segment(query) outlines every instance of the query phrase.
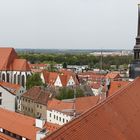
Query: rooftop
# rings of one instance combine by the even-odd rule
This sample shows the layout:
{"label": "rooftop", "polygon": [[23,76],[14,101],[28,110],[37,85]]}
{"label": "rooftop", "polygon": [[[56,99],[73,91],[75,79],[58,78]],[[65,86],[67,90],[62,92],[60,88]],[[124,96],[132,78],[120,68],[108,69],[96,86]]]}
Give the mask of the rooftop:
{"label": "rooftop", "polygon": [[71,121],[57,130],[46,138],[43,138],[49,140],[55,139],[72,140],[76,139],[77,140],[86,139],[90,139],[92,138],[96,140],[98,139],[103,140],[136,140],[140,139],[140,135],[139,131],[140,127],[140,93],[139,95],[140,87],[140,77],[139,77],[134,80],[134,81],[130,83],[124,88],[122,88],[111,96],[104,100],[96,106],[91,108],[80,116]]}

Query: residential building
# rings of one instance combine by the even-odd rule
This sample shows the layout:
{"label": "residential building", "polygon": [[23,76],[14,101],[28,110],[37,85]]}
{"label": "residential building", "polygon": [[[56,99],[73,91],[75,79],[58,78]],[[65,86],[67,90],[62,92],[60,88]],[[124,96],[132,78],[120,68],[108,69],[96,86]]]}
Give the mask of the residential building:
{"label": "residential building", "polygon": [[23,114],[37,118],[46,119],[46,108],[47,104],[50,94],[44,87],[36,86],[34,87],[33,87],[26,92],[21,96],[21,113]]}
{"label": "residential building", "polygon": [[85,97],[81,97],[74,99],[76,100],[71,99],[63,100],[59,101],[61,100],[53,99],[48,101],[47,110],[47,122],[53,123],[56,124],[62,125],[70,121],[76,116],[78,116],[89,109],[90,107],[95,106],[98,102],[99,104],[99,96],[89,96]]}
{"label": "residential building", "polygon": [[22,94],[27,90],[21,86],[17,84],[14,84],[6,82],[0,82],[0,86],[1,100],[1,107],[12,111],[16,111],[19,110],[20,112],[21,108],[21,102],[20,98]]}
{"label": "residential building", "polygon": [[139,140],[140,138],[139,128],[140,128],[140,97],[139,90],[140,92],[140,77],[138,77],[132,82],[109,97],[105,100],[93,107],[92,107],[87,111],[78,117],[74,119],[68,123],[62,126],[59,130],[55,131],[49,135],[45,138],[43,140],[61,139],[70,140],[78,140],[85,139],[83,140],[92,139],[98,140],[96,139],[105,140],[123,140],[121,139],[130,140]]}
{"label": "residential building", "polygon": [[46,123],[45,121],[33,118],[17,113],[13,112],[0,108],[0,139],[3,140],[40,140],[48,134],[52,133],[54,131],[60,127],[60,126],[49,123]]}
{"label": "residential building", "polygon": [[53,72],[43,71],[41,74],[41,78],[43,82],[44,83],[49,86],[60,87],[65,87],[79,85],[79,84],[76,74],[72,73],[74,72],[64,71],[65,70],[57,72]]}
{"label": "residential building", "polygon": [[106,78],[112,80],[110,81],[115,81],[122,80],[121,75],[120,77],[120,73],[115,71],[116,72],[110,72],[105,76]]}
{"label": "residential building", "polygon": [[31,71],[28,63],[25,59],[19,59],[17,54],[13,48],[0,48],[1,63],[0,64],[0,81],[13,83],[15,84],[19,84],[23,86],[24,87],[26,87],[26,84],[27,76],[31,75]]}

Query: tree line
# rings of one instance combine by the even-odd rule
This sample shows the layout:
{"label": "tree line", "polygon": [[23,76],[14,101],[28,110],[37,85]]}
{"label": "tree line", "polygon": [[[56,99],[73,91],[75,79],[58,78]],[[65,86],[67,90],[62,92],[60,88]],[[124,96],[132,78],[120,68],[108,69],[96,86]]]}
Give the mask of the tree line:
{"label": "tree line", "polygon": [[[21,59],[22,58],[26,59],[32,63],[62,63],[67,63],[69,65],[87,65],[91,68],[100,68],[101,58],[101,56],[97,56],[86,54],[27,54],[29,53],[25,54],[20,53],[19,55]],[[126,65],[130,64],[133,58],[132,55],[127,55],[129,56],[110,56],[102,57],[102,63],[103,69],[109,69],[111,65],[115,65],[117,66],[122,65]]]}

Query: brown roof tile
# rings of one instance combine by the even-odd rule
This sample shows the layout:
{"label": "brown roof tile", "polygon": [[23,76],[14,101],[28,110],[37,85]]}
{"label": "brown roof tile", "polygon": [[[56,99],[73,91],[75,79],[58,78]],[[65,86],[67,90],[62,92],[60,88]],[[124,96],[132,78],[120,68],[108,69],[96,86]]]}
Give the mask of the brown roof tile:
{"label": "brown roof tile", "polygon": [[24,97],[28,98],[32,100],[34,100],[34,102],[39,103],[44,105],[48,105],[47,104],[49,97],[50,93],[43,88],[39,86],[35,86],[33,87],[27,91],[27,92],[22,95]]}
{"label": "brown roof tile", "polygon": [[86,140],[90,139],[97,140],[139,140],[140,138],[140,132],[139,134],[140,125],[140,77],[131,82],[126,87],[121,89],[117,92],[99,104],[97,106],[93,107],[79,117],[75,118],[75,119],[54,132],[44,139],[49,140],[55,139],[56,140],[82,140],[80,139]]}

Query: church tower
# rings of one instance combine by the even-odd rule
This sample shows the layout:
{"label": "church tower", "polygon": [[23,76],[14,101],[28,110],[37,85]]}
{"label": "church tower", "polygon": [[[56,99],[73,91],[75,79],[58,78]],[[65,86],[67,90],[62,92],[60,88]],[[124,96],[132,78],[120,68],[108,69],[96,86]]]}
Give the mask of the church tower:
{"label": "church tower", "polygon": [[140,76],[140,4],[138,4],[138,27],[136,41],[136,46],[135,44],[133,51],[134,49],[134,59],[132,63],[130,65],[130,78],[134,79],[138,76]]}

